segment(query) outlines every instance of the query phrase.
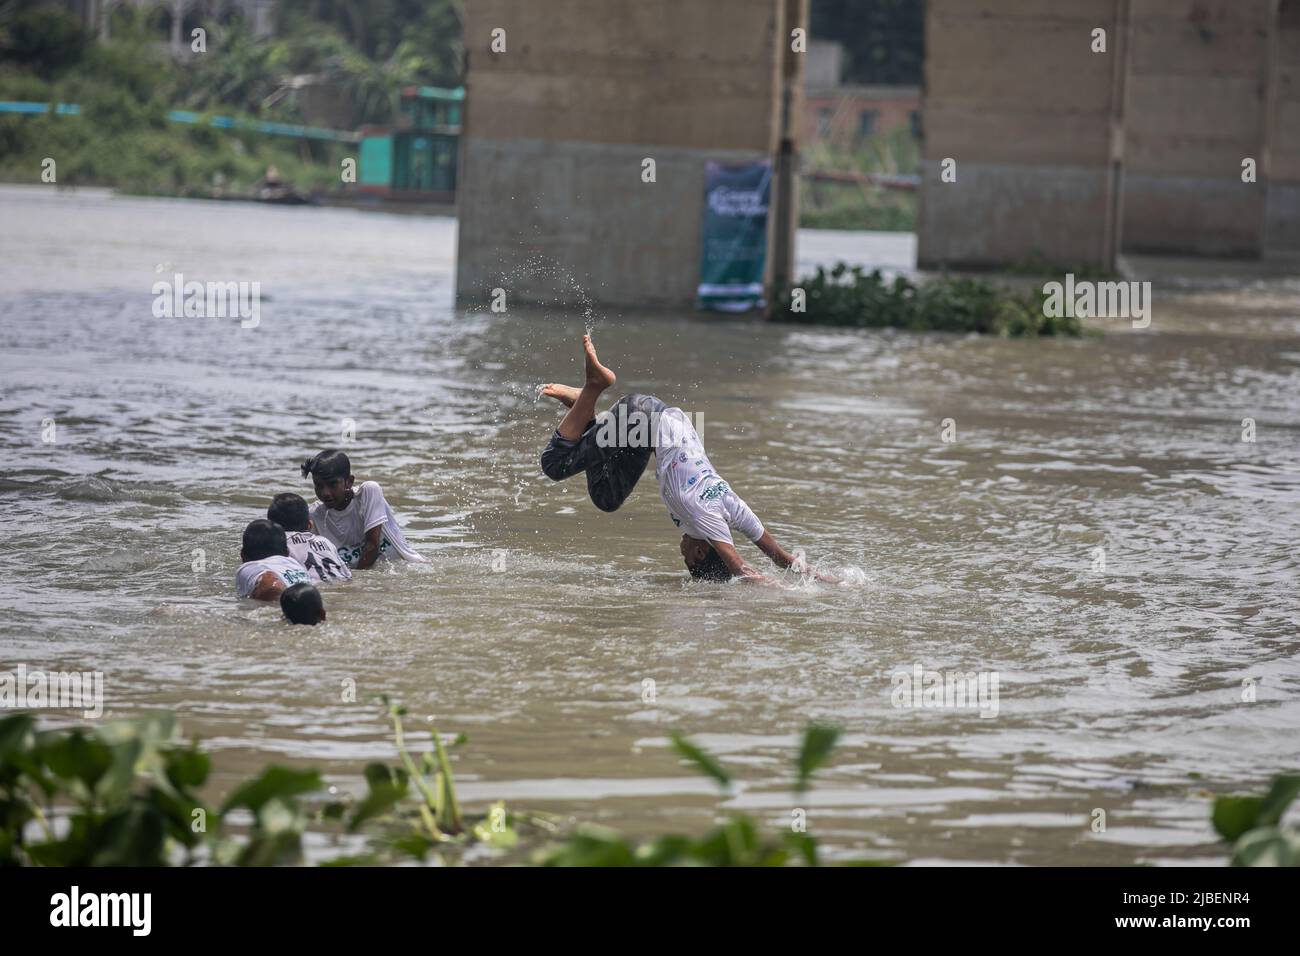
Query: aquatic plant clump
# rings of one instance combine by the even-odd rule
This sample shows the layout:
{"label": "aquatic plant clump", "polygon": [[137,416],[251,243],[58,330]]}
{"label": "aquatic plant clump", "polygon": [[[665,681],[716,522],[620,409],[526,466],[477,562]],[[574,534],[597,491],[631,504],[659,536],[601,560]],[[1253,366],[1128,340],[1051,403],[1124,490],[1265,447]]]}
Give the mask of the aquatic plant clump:
{"label": "aquatic plant clump", "polygon": [[1246,795],[1225,795],[1215,799],[1212,814],[1212,824],[1222,838],[1232,844],[1231,866],[1300,866],[1300,828],[1283,824],[1283,818],[1300,792],[1300,774],[1280,774],[1273,779],[1264,796]]}
{"label": "aquatic plant clump", "polygon": [[781,322],[863,328],[896,328],[914,331],[939,331],[986,334],[1013,338],[1047,336],[1081,337],[1085,331],[1078,317],[1051,317],[1044,312],[1042,294],[1013,292],[980,279],[943,276],[917,283],[901,275],[888,282],[880,271],[839,263],[829,271],[819,266],[815,275],[803,279],[798,285],[778,292],[772,319]]}
{"label": "aquatic plant clump", "polygon": [[[106,724],[97,729],[40,730],[33,715],[23,712],[0,720],[0,866],[48,866],[291,865],[304,863],[303,836],[309,827],[364,838],[363,846],[347,855],[320,861],[329,867],[410,862],[465,863],[470,850],[480,862],[526,862],[554,866],[741,866],[820,865],[817,840],[800,830],[765,838],[753,818],[731,813],[720,826],[699,838],[670,833],[639,845],[606,828],[581,825],[566,834],[549,814],[507,809],[499,800],[477,815],[460,807],[448,750],[466,742],[462,734],[446,746],[435,728],[430,727],[431,750],[413,755],[403,723],[406,709],[383,699],[384,717],[390,722],[399,764],[371,763],[364,768],[365,794],[336,800],[326,798],[324,781],[317,770],[268,765],[260,774],[236,785],[219,807],[207,806],[199,792],[208,781],[211,761],[197,743],[180,740],[173,714],[164,712]],[[803,794],[814,771],[827,760],[839,730],[815,724],[808,726],[794,768],[793,791]],[[727,790],[732,778],[711,755],[676,735],[671,744],[682,759]]]}
{"label": "aquatic plant clump", "polygon": [[[318,771],[269,765],[259,775],[236,785],[218,808],[207,805],[198,792],[207,782],[212,762],[195,741],[181,741],[172,715],[166,712],[106,724],[97,729],[39,730],[33,714],[19,713],[0,720],[0,866],[121,866],[216,865],[265,866],[304,863],[303,836],[309,825],[365,838],[361,851],[322,861],[327,866],[392,864],[411,860],[442,863],[467,862],[465,851],[476,850],[479,862],[525,862],[546,866],[823,866],[818,840],[799,825],[764,834],[758,820],[731,812],[700,837],[670,832],[638,843],[609,828],[580,824],[565,833],[553,815],[512,810],[499,800],[477,815],[460,807],[448,750],[435,728],[429,728],[433,748],[417,757],[410,752],[403,724],[405,709],[384,699],[384,716],[391,724],[399,766],[371,763],[364,768],[365,795],[330,801]],[[1300,834],[1281,820],[1300,791],[1300,774],[1279,775],[1264,796],[1219,796],[1213,804],[1212,826],[1230,844],[1234,866],[1300,866]],[[836,727],[814,723],[805,728],[788,783],[794,796],[806,794],[815,771],[826,764],[841,735]],[[710,753],[675,733],[670,745],[686,765],[714,781],[725,796],[734,784],[731,773]],[[850,860],[838,865],[889,865],[878,860]]]}

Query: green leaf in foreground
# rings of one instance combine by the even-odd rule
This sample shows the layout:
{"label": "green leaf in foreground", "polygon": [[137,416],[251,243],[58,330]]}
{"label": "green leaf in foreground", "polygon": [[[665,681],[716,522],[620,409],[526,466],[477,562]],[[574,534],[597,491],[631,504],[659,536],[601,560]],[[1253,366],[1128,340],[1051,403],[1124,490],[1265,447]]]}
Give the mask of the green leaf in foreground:
{"label": "green leaf in foreground", "polygon": [[1231,860],[1231,866],[1271,866],[1292,867],[1300,865],[1300,834],[1293,830],[1270,826],[1254,828],[1235,843]]}
{"label": "green leaf in foreground", "polygon": [[198,749],[196,744],[189,748],[170,751],[164,757],[164,765],[167,778],[175,786],[184,788],[201,786],[206,780],[211,767],[211,758]]}
{"label": "green leaf in foreground", "polygon": [[380,763],[372,763],[365,768],[364,773],[369,788],[367,795],[355,809],[347,825],[348,832],[355,832],[367,821],[387,813],[406,797],[409,791],[408,776],[401,768],[390,768]]}
{"label": "green leaf in foreground", "polygon": [[620,834],[609,828],[593,825],[583,825],[565,842],[540,853],[537,862],[544,866],[565,867],[624,867],[637,865],[635,850]]}
{"label": "green leaf in foreground", "polygon": [[323,784],[316,770],[297,770],[271,764],[257,777],[237,787],[227,798],[221,809],[222,814],[235,807],[244,807],[256,814],[266,802],[274,798],[286,799],[321,789]]}
{"label": "green leaf in foreground", "polygon": [[806,728],[797,761],[797,772],[796,791],[802,793],[806,790],[811,774],[824,763],[837,743],[841,732],[839,728],[825,724],[812,723]]}
{"label": "green leaf in foreground", "polygon": [[1266,795],[1264,796],[1257,821],[1258,827],[1278,824],[1288,808],[1300,793],[1300,774],[1285,774],[1275,777]]}
{"label": "green leaf in foreground", "polygon": [[1300,774],[1282,774],[1274,778],[1267,793],[1263,797],[1235,795],[1220,796],[1214,801],[1212,821],[1217,832],[1227,840],[1234,841],[1253,828],[1275,826],[1300,793]]}
{"label": "green leaf in foreground", "polygon": [[40,755],[46,766],[57,776],[66,780],[79,779],[88,792],[93,790],[98,782],[113,764],[113,753],[108,745],[75,729],[66,735],[48,738],[43,742]]}
{"label": "green leaf in foreground", "polygon": [[1225,840],[1234,841],[1254,827],[1263,803],[1262,798],[1250,796],[1223,796],[1215,799],[1212,815],[1212,822],[1215,829]]}
{"label": "green leaf in foreground", "polygon": [[14,715],[0,719],[0,765],[12,755],[20,752],[30,745],[34,733],[35,719],[30,713],[19,713]]}
{"label": "green leaf in foreground", "polygon": [[732,779],[730,775],[713,756],[708,753],[675,732],[670,738],[673,749],[681,756],[690,762],[699,770],[715,780],[724,788],[730,787]]}

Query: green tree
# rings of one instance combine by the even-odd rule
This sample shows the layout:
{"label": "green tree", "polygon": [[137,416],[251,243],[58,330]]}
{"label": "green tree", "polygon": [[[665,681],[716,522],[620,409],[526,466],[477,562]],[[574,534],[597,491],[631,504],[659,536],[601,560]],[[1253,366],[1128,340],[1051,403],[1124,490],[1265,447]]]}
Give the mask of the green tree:
{"label": "green tree", "polygon": [[461,0],[282,0],[276,12],[281,36],[297,36],[324,27],[332,29],[360,54],[380,66],[386,74],[410,82],[437,85],[454,85],[460,82],[463,17]]}
{"label": "green tree", "polygon": [[42,78],[48,80],[81,62],[86,52],[87,38],[78,19],[65,11],[42,8],[26,8],[19,11],[0,23],[0,59],[30,69]]}

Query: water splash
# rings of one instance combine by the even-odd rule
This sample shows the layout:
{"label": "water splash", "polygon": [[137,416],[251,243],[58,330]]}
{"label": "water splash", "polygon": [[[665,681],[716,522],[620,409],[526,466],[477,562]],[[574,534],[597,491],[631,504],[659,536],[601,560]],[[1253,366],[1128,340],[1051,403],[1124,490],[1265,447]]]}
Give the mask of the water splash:
{"label": "water splash", "polygon": [[843,567],[839,570],[838,574],[843,586],[860,589],[867,587],[870,582],[868,574],[862,569],[856,566],[851,565]]}
{"label": "water splash", "polygon": [[585,334],[593,334],[597,324],[592,295],[574,274],[554,260],[541,254],[535,253],[513,268],[510,273],[501,273],[497,280],[508,292],[512,286],[518,286],[523,279],[546,279],[555,292],[551,294],[539,293],[535,290],[529,297],[533,303],[544,308],[555,308],[567,311],[581,310]]}

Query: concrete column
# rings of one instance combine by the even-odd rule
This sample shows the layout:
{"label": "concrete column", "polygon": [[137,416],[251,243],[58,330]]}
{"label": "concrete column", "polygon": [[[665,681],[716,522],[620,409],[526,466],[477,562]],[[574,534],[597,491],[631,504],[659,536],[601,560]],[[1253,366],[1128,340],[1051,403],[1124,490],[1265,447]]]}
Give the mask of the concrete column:
{"label": "concrete column", "polygon": [[1265,252],[1272,255],[1300,255],[1300,0],[1279,0],[1273,40],[1274,55],[1270,109],[1265,227]]}
{"label": "concrete column", "polygon": [[[929,0],[926,6],[925,125],[918,230],[918,256],[921,267],[1005,265],[1036,260],[1066,266],[1112,266],[1115,241],[1115,132],[1111,116],[1119,110],[1115,62],[1123,56],[1119,2],[1106,0]],[[1106,30],[1106,52],[1093,52],[1094,30]],[[944,167],[955,173],[955,182],[944,181]]]}
{"label": "concrete column", "polygon": [[[1269,120],[1270,35],[1276,15],[1274,0],[1131,0],[1131,49],[1125,122],[1124,249],[1137,252],[1255,257],[1262,252],[1266,187],[1264,183]],[[1260,181],[1243,183],[1242,164],[1247,157],[1256,161]]]}
{"label": "concrete column", "polygon": [[1131,49],[1129,38],[1131,15],[1131,0],[1115,0],[1114,21],[1116,27],[1110,39],[1112,67],[1112,78],[1110,126],[1110,140],[1111,148],[1106,190],[1110,201],[1103,247],[1103,262],[1113,266],[1117,262],[1122,246],[1124,161],[1125,144],[1124,125],[1127,106],[1127,77],[1130,69]]}
{"label": "concrete column", "polygon": [[803,81],[807,54],[793,52],[791,32],[797,28],[808,29],[808,0],[784,0],[784,28],[782,32],[782,89],[779,144],[775,171],[769,247],[771,251],[773,285],[779,288],[790,284],[794,278],[794,237],[798,224],[799,200],[799,167],[798,118],[803,115]]}
{"label": "concrete column", "polygon": [[[462,138],[457,291],[464,303],[486,302],[492,288],[507,288],[508,301],[689,307],[694,303],[700,268],[705,163],[774,158],[780,138],[784,0],[661,0],[650,5],[639,0],[476,0],[465,7],[467,109]],[[642,182],[643,160],[655,160],[656,183]],[[504,30],[505,53],[492,51],[493,30]]]}

